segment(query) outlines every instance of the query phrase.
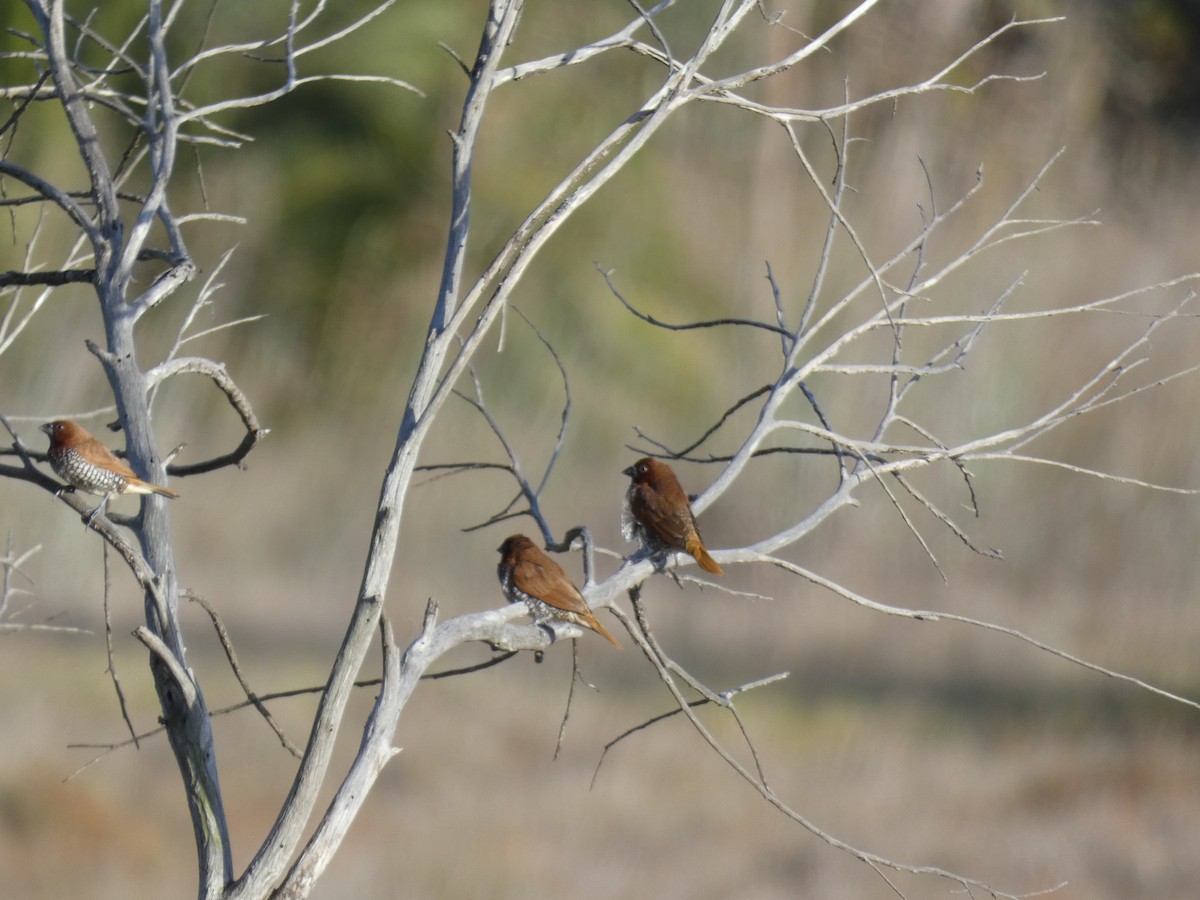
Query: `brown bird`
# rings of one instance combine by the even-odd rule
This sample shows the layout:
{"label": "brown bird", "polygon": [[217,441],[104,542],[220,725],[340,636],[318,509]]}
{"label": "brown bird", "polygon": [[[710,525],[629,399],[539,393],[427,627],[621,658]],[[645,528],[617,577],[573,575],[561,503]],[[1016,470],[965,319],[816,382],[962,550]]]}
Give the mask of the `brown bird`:
{"label": "brown bird", "polygon": [[525,535],[517,534],[507,538],[498,549],[501,557],[497,573],[505,595],[510,602],[524,602],[535,622],[552,619],[565,621],[593,630],[620,649],[620,644],[595,618],[583,597],[560,566]]}
{"label": "brown bird", "polygon": [[119,458],[84,428],[69,420],[56,420],[40,427],[50,438],[48,458],[52,468],[71,488],[97,495],[103,495],[103,500],[89,518],[89,523],[102,509],[112,494],[145,494],[156,493],[169,498],[176,498],[179,494],[140,479],[125,461]]}
{"label": "brown bird", "polygon": [[663,462],[649,458],[644,458],[622,471],[633,480],[626,494],[622,517],[622,532],[627,541],[637,537],[653,554],[669,550],[681,550],[691,555],[702,568],[715,575],[723,575],[723,569],[708,553],[699,534],[688,498],[670,467]]}

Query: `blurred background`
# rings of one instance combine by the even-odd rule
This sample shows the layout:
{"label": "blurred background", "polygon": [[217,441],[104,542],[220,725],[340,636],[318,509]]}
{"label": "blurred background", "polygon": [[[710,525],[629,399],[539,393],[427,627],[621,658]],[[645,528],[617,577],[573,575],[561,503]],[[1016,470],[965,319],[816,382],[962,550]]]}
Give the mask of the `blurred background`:
{"label": "blurred background", "polygon": [[[246,225],[191,223],[185,232],[203,276],[141,324],[143,365],[168,349],[201,282],[236,245],[202,327],[254,314],[266,319],[203,339],[193,350],[224,361],[272,432],[244,468],[172,483],[181,581],[218,607],[256,692],[322,685],[359,585],[378,490],[438,284],[447,225],[449,150],[467,80],[438,41],[473,59],[485,4],[414,1],[395,7],[357,36],[305,59],[306,70],[385,74],[409,81],[423,96],[380,85],[319,84],[222,122],[254,139],[238,152],[205,146],[181,155],[175,207],[245,215]],[[729,585],[770,596],[758,601],[652,581],[646,598],[658,638],[677,661],[719,689],[787,670],[788,678],[740,703],[774,790],[816,825],[852,844],[902,862],[946,867],[1009,891],[1077,898],[1191,898],[1200,879],[1200,718],[1192,711],[990,632],[876,615],[777,572],[731,567]],[[1087,302],[1197,270],[1200,10],[1196,3],[902,2],[886,3],[804,66],[758,89],[770,102],[813,108],[927,78],[1013,16],[1066,15],[1067,22],[1011,31],[955,72],[965,86],[992,72],[1044,77],[905,99],[852,116],[849,213],[876,260],[886,259],[983,174],[985,188],[932,256],[944,260],[995,219],[1062,147],[1026,214],[1102,222],[1003,248],[944,286],[947,308],[978,311],[1020,276],[1014,310]],[[770,809],[680,721],[668,721],[615,745],[591,785],[605,743],[671,705],[643,658],[586,634],[578,644],[584,675],[598,690],[578,690],[561,755],[552,759],[572,670],[568,647],[418,690],[395,739],[403,751],[389,766],[313,897],[893,897],[879,876]],[[734,400],[773,376],[775,346],[759,337],[662,332],[633,321],[605,288],[599,264],[633,303],[669,322],[722,315],[773,316],[767,261],[791,310],[801,309],[818,259],[827,213],[778,128],[716,105],[682,116],[560,232],[526,277],[515,301],[558,350],[570,376],[573,416],[544,504],[558,533],[582,521],[605,547],[627,553],[617,523],[636,427],[676,447],[691,442]],[[920,519],[945,581],[877,489],[791,550],[796,562],[885,602],[984,618],[1191,698],[1200,695],[1196,498],[1008,463],[974,466],[978,519],[952,472],[926,480],[981,546],[1002,550],[1003,561],[980,558],[927,518]],[[0,643],[0,883],[9,897],[190,896],[195,872],[191,830],[173,757],[161,736],[107,755],[86,747],[127,737],[105,666],[102,546],[62,504],[23,483],[0,481],[0,528],[18,552],[37,545],[9,619],[76,630],[7,632]],[[660,73],[641,57],[615,55],[504,88],[489,111],[474,181],[472,278],[542,194],[656,87]],[[1070,391],[1145,326],[1135,317],[1093,316],[1058,324],[992,328],[962,374],[932,384],[916,408],[947,441],[998,431]],[[427,597],[447,616],[500,604],[495,547],[524,521],[467,533],[512,495],[498,474],[424,480],[411,494],[387,607],[400,640],[414,637]],[[101,409],[111,402],[102,372],[82,342],[104,336],[93,297],[74,286],[59,290],[0,364],[0,407],[39,449],[44,418]],[[1030,451],[1164,485],[1198,487],[1194,377],[1150,391],[1050,435]],[[513,316],[478,359],[485,399],[535,473],[551,453],[564,397],[556,368],[531,331]],[[239,869],[270,826],[295,766],[262,721],[242,710],[216,721],[219,760]],[[709,547],[735,546],[817,506],[834,482],[830,461],[766,461],[700,519]],[[241,437],[224,399],[199,380],[168,384],[155,405],[162,450],[184,442],[193,461],[227,449]],[[616,31],[630,16],[627,3],[588,4],[588,14],[530,3],[509,60],[539,58]],[[110,599],[117,667],[138,730],[154,728],[158,709],[139,643],[141,599],[117,564]],[[271,3],[183,10],[176,50],[277,33],[284,14]],[[29,110],[9,156],[71,187],[82,183],[74,149],[54,110]],[[501,460],[502,450],[465,403],[441,420],[422,461]],[[190,659],[215,710],[241,698],[204,613],[187,609]],[[276,85],[279,67],[249,60],[197,71],[185,94],[196,101]],[[1197,363],[1197,325],[1183,318],[1154,335],[1143,383]],[[827,380],[813,387],[845,428],[882,410],[879,382]],[[727,52],[728,65],[784,55],[802,38],[756,21]],[[680,50],[703,34],[714,4],[682,4],[663,25]],[[7,215],[0,267],[20,268],[36,211]],[[850,3],[788,9],[784,25],[817,35]],[[315,701],[307,695],[271,707],[301,746]],[[827,132],[817,125],[801,133],[827,187],[834,176]],[[342,761],[350,759],[374,692],[364,689],[343,729]],[[829,276],[830,296],[862,278],[853,254],[841,253]],[[893,875],[909,896],[949,896],[953,884]],[[137,9],[108,5],[92,23],[116,34]],[[24,5],[4,0],[0,10],[16,32],[34,30]],[[731,721],[712,713],[704,721],[748,760]],[[684,486],[697,493],[717,470],[679,465]],[[1147,296],[1138,308],[1163,309],[1182,296],[1180,288]],[[5,84],[29,79],[27,61],[4,60]],[[50,255],[64,239],[50,222],[38,245]],[[114,447],[105,412],[84,421]],[[346,0],[333,15],[349,20],[367,4]],[[712,450],[736,447],[738,420]],[[486,659],[475,647],[445,665]],[[10,30],[4,50],[27,46]]]}

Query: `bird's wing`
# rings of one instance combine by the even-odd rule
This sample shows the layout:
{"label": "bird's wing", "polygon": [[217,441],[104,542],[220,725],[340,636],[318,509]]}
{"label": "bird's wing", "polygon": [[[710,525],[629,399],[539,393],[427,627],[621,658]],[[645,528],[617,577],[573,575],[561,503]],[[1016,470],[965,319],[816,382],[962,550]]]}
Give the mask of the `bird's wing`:
{"label": "bird's wing", "polygon": [[132,478],[140,480],[127,462],[111,452],[107,446],[94,437],[90,436],[81,442],[77,450],[88,459],[94,463],[114,471],[127,478]]}
{"label": "bird's wing", "polygon": [[560,609],[576,612],[588,612],[588,606],[579,592],[561,570],[556,572],[541,564],[525,560],[517,561],[514,571],[514,582],[521,590],[530,595]]}
{"label": "bird's wing", "polygon": [[695,532],[695,524],[685,495],[680,499],[670,497],[664,492],[639,487],[633,502],[642,508],[637,517],[648,527],[666,544],[677,547],[683,547],[689,534]]}

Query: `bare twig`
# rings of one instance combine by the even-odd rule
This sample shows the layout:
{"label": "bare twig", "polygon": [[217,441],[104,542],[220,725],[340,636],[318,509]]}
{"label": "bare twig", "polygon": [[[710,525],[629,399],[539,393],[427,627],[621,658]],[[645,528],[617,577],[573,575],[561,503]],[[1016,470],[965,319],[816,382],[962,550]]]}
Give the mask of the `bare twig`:
{"label": "bare twig", "polygon": [[300,758],[301,752],[288,738],[256,692],[249,685],[239,663],[230,637],[217,611],[203,596],[193,591],[184,591],[183,596],[202,607],[209,616],[231,668],[248,701],[256,710],[276,735],[283,747],[296,758]]}
{"label": "bare twig", "polygon": [[140,747],[137,733],[133,726],[129,716],[125,697],[120,682],[114,658],[113,649],[110,604],[110,597],[111,587],[108,554],[108,545],[102,545],[103,553],[104,586],[103,593],[103,607],[105,626],[105,636],[108,670],[119,704],[122,718],[127,727],[135,747]]}

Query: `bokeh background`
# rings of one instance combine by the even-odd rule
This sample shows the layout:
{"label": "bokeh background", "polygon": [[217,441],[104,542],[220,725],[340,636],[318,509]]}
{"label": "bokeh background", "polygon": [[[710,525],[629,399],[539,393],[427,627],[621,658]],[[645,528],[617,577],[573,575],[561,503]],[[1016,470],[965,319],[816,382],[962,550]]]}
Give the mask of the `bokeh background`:
{"label": "bokeh background", "polygon": [[[209,323],[266,313],[267,319],[211,336],[195,349],[225,362],[273,433],[242,469],[181,481],[172,511],[182,580],[218,608],[259,693],[323,683],[359,583],[377,493],[438,281],[447,222],[449,148],[466,80],[438,41],[472,57],[485,4],[399,4],[361,34],[306,61],[311,71],[373,72],[406,79],[425,96],[376,85],[319,84],[225,122],[254,140],[239,152],[207,148],[181,158],[176,210],[201,206],[246,216],[245,226],[192,224],[186,234],[207,278],[234,244]],[[1191,898],[1200,879],[1200,729],[1196,713],[991,633],[874,615],[779,573],[733,569],[729,583],[771,596],[758,602],[654,582],[647,595],[658,636],[675,658],[717,688],[788,670],[790,678],[741,702],[774,789],[812,822],[848,842],[903,862],[944,866],[1017,893],[1053,887],[1065,898]],[[1043,78],[907,99],[853,117],[852,213],[878,259],[911,238],[929,202],[922,161],[942,207],[985,175],[985,188],[961,227],[985,227],[1056,151],[1067,148],[1032,202],[1037,214],[1102,221],[993,254],[947,289],[972,310],[1024,272],[1020,309],[1090,300],[1197,270],[1200,13],[1194,3],[906,2],[886,3],[807,65],[763,88],[771,101],[811,107],[925,78],[1015,14],[1068,18],[999,40],[957,73],[962,85],[995,71]],[[403,717],[392,762],[313,897],[888,897],[892,892],[869,868],[821,842],[762,802],[678,720],[619,743],[591,783],[604,743],[671,704],[642,659],[586,635],[578,645],[585,675],[599,690],[577,692],[563,750],[551,759],[571,675],[569,648],[423,687]],[[812,276],[826,216],[777,129],[716,106],[682,117],[560,234],[527,276],[516,300],[561,354],[572,381],[573,416],[545,502],[556,528],[586,522],[602,545],[621,550],[617,516],[636,426],[681,445],[770,371],[771,346],[721,335],[667,335],[635,323],[608,293],[595,265],[611,268],[627,297],[666,320],[771,312],[764,261],[798,306]],[[996,464],[975,469],[981,516],[959,515],[980,544],[1002,550],[1004,561],[981,559],[925,521],[945,582],[877,491],[794,548],[796,561],[882,600],[985,618],[1187,696],[1198,697],[1197,500],[1045,469]],[[125,734],[105,665],[102,548],[59,503],[22,483],[0,482],[0,526],[18,551],[38,545],[11,620],[78,630],[5,633],[0,644],[0,893],[14,897],[188,896],[195,890],[191,831],[172,755],[161,737],[90,761]],[[647,61],[616,56],[506,88],[490,111],[476,173],[472,264],[478,270],[536,199],[656,84]],[[426,482],[412,492],[388,605],[398,636],[414,635],[429,596],[449,615],[499,604],[494,548],[517,524],[464,533],[509,499],[502,477],[478,474]],[[1059,395],[1141,326],[1127,319],[1092,317],[1053,327],[995,329],[961,377],[931,390],[922,412],[953,436],[988,432]],[[38,446],[37,421],[104,407],[107,384],[82,340],[103,337],[93,298],[80,287],[61,290],[0,364],[0,406]],[[1184,379],[1066,428],[1035,449],[1076,463],[1175,486],[1198,487],[1195,380]],[[515,318],[479,359],[486,399],[535,470],[550,452],[563,398],[557,371],[536,340]],[[218,751],[238,866],[267,832],[295,765],[262,722],[242,711],[217,720]],[[813,508],[830,486],[828,462],[767,463],[702,518],[709,545],[731,546],[771,521]],[[155,409],[161,444],[201,458],[239,438],[225,402],[199,381],[165,387]],[[511,59],[538,57],[614,31],[630,13],[620,2],[573,8],[530,3]],[[110,598],[117,666],[137,726],[153,728],[157,707],[134,629],[142,603],[117,565]],[[9,152],[70,185],[80,171],[52,109],[31,110]],[[425,462],[499,458],[500,450],[465,404],[451,409],[429,443]],[[214,709],[241,698],[204,614],[188,609],[189,651]],[[276,83],[276,68],[250,61],[207,70],[188,87],[196,99]],[[1181,319],[1155,337],[1147,370],[1164,376],[1198,361],[1196,325]],[[269,3],[220,8],[210,40],[274,32],[282,14]],[[142,325],[144,363],[168,346],[188,306],[182,295]],[[848,416],[879,407],[877,384],[821,384],[826,404]],[[758,23],[730,54],[780,55],[797,35]],[[692,3],[672,13],[670,34],[682,45],[702,32],[712,4]],[[848,4],[798,4],[783,22],[812,35]],[[16,211],[0,251],[4,269],[20,266],[31,211]],[[293,740],[304,743],[312,696],[273,704]],[[346,723],[340,753],[348,760],[373,693],[364,689]],[[948,896],[952,884],[896,876],[910,896]],[[192,9],[177,30],[182,46],[198,41],[207,8]],[[829,179],[828,137],[815,127],[804,138]],[[23,5],[4,0],[3,19],[19,31],[33,28]],[[849,254],[830,274],[834,286],[860,278]],[[138,13],[112,4],[97,13],[98,28]],[[681,465],[684,484],[698,491],[713,471]],[[733,724],[714,714],[705,721],[735,745]],[[4,60],[5,77],[27,78],[20,61]],[[482,660],[482,648],[446,664]]]}

